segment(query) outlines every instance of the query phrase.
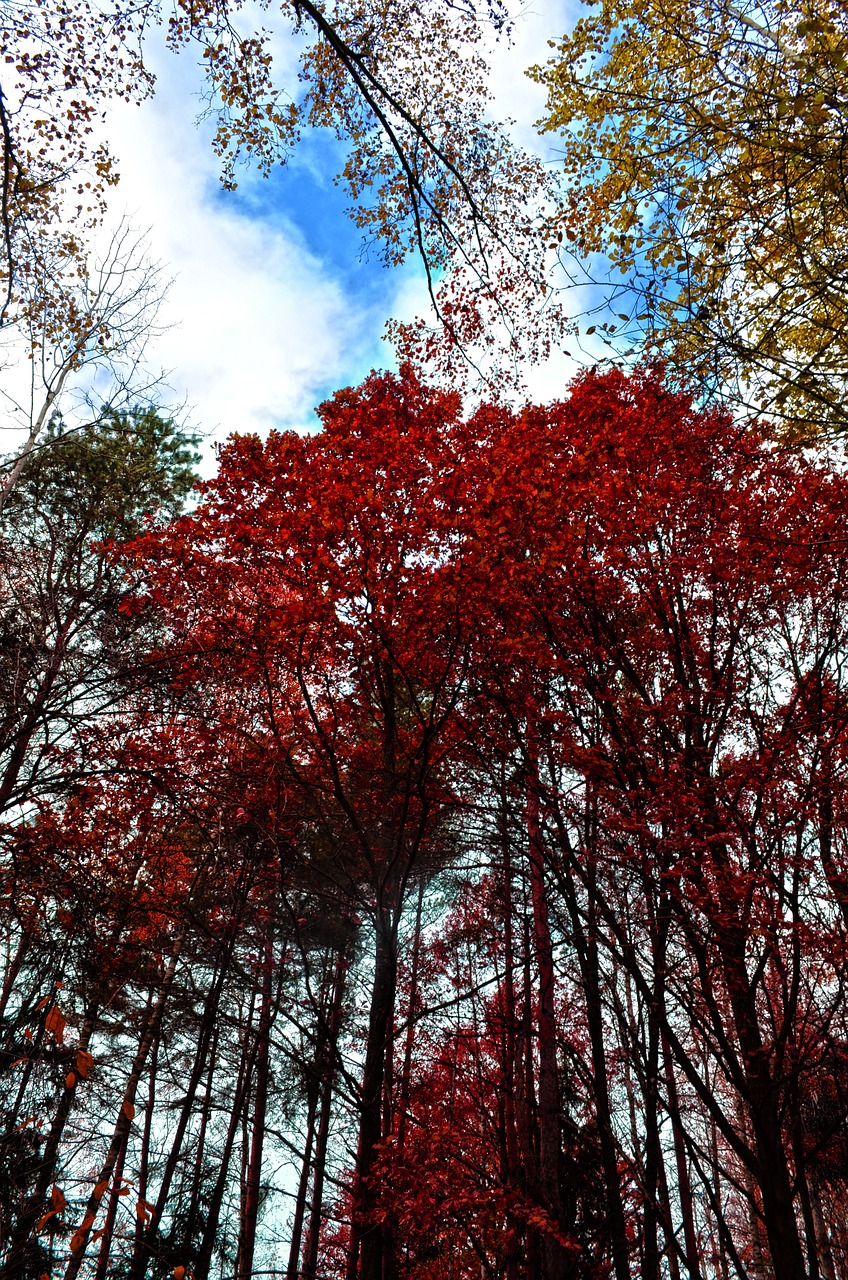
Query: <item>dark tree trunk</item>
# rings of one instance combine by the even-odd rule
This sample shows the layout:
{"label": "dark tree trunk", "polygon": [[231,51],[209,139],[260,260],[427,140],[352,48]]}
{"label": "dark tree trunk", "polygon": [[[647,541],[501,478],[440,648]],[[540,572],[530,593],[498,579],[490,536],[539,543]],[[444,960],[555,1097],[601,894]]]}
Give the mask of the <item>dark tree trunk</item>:
{"label": "dark tree trunk", "polygon": [[316,1280],[318,1256],[323,1218],[323,1196],[327,1153],[336,1067],[337,1040],[340,1027],[348,965],[347,959],[341,952],[337,958],[331,1007],[328,1021],[327,1050],[323,1078],[321,1082],[321,1099],[313,1168],[313,1181],[309,1220],[305,1248],[304,1280]]}
{"label": "dark tree trunk", "polygon": [[377,1148],[382,1136],[382,1112],[386,1049],[392,1032],[397,972],[396,944],[391,925],[383,912],[378,912],[376,927],[375,963],[365,1063],[362,1082],[359,1145],[352,1245],[359,1244],[359,1280],[383,1280],[383,1258],[386,1244],[381,1224],[374,1220],[378,1202],[370,1179]]}
{"label": "dark tree trunk", "polygon": [[[561,1230],[563,1223],[561,1184],[562,1135],[561,1131],[555,1008],[555,980],[544,871],[544,862],[539,819],[538,770],[535,750],[531,748],[526,804],[526,813],[535,959],[539,983],[538,1024],[539,1067],[537,1088],[539,1137],[539,1187],[545,1208],[557,1230]],[[564,1280],[570,1269],[568,1254],[558,1239],[548,1230],[541,1236],[546,1280]]]}
{"label": "dark tree trunk", "polygon": [[270,1038],[272,1019],[272,950],[270,940],[265,941],[263,959],[262,992],[255,1058],[255,1081],[251,1139],[245,1184],[244,1202],[238,1254],[237,1280],[249,1280],[252,1274],[259,1206],[261,1197],[261,1176],[269,1077]]}

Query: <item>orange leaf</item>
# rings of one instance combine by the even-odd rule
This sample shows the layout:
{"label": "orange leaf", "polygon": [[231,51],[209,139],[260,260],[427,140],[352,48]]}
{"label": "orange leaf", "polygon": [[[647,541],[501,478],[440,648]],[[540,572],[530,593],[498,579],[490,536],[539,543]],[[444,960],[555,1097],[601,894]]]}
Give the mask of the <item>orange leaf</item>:
{"label": "orange leaf", "polygon": [[82,1246],[85,1239],[84,1232],[79,1231],[71,1238],[70,1245],[71,1252],[77,1252]]}
{"label": "orange leaf", "polygon": [[174,1280],[184,1280],[186,1272],[186,1268],[183,1266],[176,1266],[173,1271]]}
{"label": "orange leaf", "polygon": [[135,1115],[135,1107],[130,1101],[124,1101],[122,1105],[122,1110],[125,1116],[131,1121],[132,1121]]}
{"label": "orange leaf", "polygon": [[54,1005],[49,1010],[45,1020],[45,1029],[55,1035],[57,1042],[61,1044],[63,1041],[66,1020],[58,1006]]}
{"label": "orange leaf", "polygon": [[106,1179],[97,1183],[94,1188],[93,1194],[95,1198],[99,1200],[108,1188],[110,1180]]}
{"label": "orange leaf", "polygon": [[74,1088],[76,1084],[76,1078],[75,1073],[71,1072],[66,1076],[65,1083],[67,1088],[70,1089]]}
{"label": "orange leaf", "polygon": [[64,1211],[66,1207],[66,1198],[61,1188],[54,1184],[51,1193],[51,1199],[54,1209],[60,1212]]}
{"label": "orange leaf", "polygon": [[35,1231],[40,1232],[45,1224],[54,1216],[59,1212],[56,1208],[44,1214],[39,1220]]}
{"label": "orange leaf", "polygon": [[80,1049],[76,1055],[76,1071],[80,1078],[86,1081],[89,1077],[89,1073],[94,1061],[93,1056],[87,1051]]}

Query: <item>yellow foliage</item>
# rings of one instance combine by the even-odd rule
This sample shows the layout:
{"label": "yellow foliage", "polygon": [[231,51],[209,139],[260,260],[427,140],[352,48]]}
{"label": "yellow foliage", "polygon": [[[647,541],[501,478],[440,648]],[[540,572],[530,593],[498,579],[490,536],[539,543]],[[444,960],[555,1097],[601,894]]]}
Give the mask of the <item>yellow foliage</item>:
{"label": "yellow foliage", "polygon": [[729,0],[592,0],[572,33],[555,44],[556,57],[532,73],[549,87],[549,113],[544,126],[563,135],[566,188],[555,222],[582,255],[602,253],[625,280],[630,295],[628,337],[638,334],[655,351],[754,410],[767,412],[784,434],[805,439],[848,429],[848,13],[839,0],[765,0],[761,3]]}

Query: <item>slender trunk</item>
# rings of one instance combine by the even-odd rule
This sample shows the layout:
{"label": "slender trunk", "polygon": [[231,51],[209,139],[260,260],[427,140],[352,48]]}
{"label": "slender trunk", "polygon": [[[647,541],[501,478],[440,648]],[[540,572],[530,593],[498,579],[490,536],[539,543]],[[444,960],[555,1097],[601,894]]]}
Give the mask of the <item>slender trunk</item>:
{"label": "slender trunk", "polygon": [[[214,1040],[217,1015],[224,978],[227,971],[226,963],[222,963],[218,973],[214,975],[210,993],[203,1012],[193,1066],[170,1151],[162,1175],[156,1201],[146,1228],[137,1242],[129,1280],[142,1280],[149,1260],[153,1255],[156,1237],[164,1211],[169,1199],[171,1184],[180,1159],[184,1139],[190,1120],[198,1087]],[[214,1061],[214,1047],[211,1056]]]}
{"label": "slender trunk", "polygon": [[200,1114],[200,1120],[196,1145],[190,1197],[184,1236],[186,1250],[191,1249],[199,1216],[203,1184],[206,1138],[210,1120],[213,1102],[213,1086],[217,1063],[218,1025],[216,1021],[210,1049],[208,1068]]}
{"label": "slender trunk", "polygon": [[95,1280],[105,1280],[108,1268],[118,1206],[121,1198],[119,1194],[122,1178],[127,1145],[125,1141],[119,1152],[114,1171],[108,1207],[99,1249]]}
{"label": "slender trunk", "polygon": [[820,1280],[820,1272],[817,1241],[811,1199],[805,1166],[803,1133],[797,1108],[793,1126],[793,1152],[795,1168],[795,1180],[801,1207],[806,1239],[806,1249],[809,1280]]}
{"label": "slender trunk", "polygon": [[569,906],[582,976],[590,1041],[593,1083],[601,1158],[604,1175],[608,1228],[613,1267],[616,1280],[630,1280],[626,1225],[619,1176],[617,1149],[613,1131],[605,1046],[595,903],[597,887],[594,869],[590,865],[586,870],[589,893],[588,921],[584,931],[573,886],[571,885]]}
{"label": "slender trunk", "polygon": [[359,1280],[383,1280],[384,1239],[381,1224],[375,1220],[377,1200],[371,1181],[371,1172],[382,1133],[382,1109],[386,1051],[392,1029],[396,983],[396,945],[391,927],[383,912],[378,912],[376,924],[376,950],[369,1026],[361,1094],[360,1130],[352,1245],[359,1243]]}
{"label": "slender trunk", "polygon": [[[67,1076],[54,1119],[41,1160],[35,1194],[37,1203],[35,1208],[40,1211],[40,1207],[49,1187],[55,1179],[58,1154],[67,1121],[73,1108],[80,1085],[80,1079],[75,1071],[70,1071]],[[78,1055],[87,1053],[96,1020],[98,1010],[95,1006],[89,1009],[80,1033],[78,1048]]]}
{"label": "slender trunk", "polygon": [[313,1168],[313,1181],[310,1214],[305,1247],[304,1280],[316,1280],[318,1255],[323,1214],[323,1194],[336,1065],[336,1047],[341,1020],[348,963],[344,955],[340,952],[336,964],[332,1001],[328,1023],[327,1050]]}
{"label": "slender trunk", "polygon": [[744,938],[741,924],[736,921],[733,906],[727,905],[728,925],[720,931],[717,941],[729,994],[734,1026],[742,1053],[749,1113],[758,1163],[762,1211],[775,1280],[807,1280],[806,1268],[795,1216],[791,1180],[782,1134],[780,1092],[776,1082],[771,1079],[768,1058],[760,1033],[754,993],[751,989],[745,961]]}
{"label": "slender trunk", "polygon": [[219,1219],[225,1193],[230,1176],[230,1167],[237,1134],[242,1122],[258,1047],[258,1037],[250,1037],[249,1030],[253,1010],[248,1021],[248,1028],[227,1131],[220,1160],[220,1167],[210,1199],[203,1237],[193,1271],[194,1280],[207,1280],[218,1232]]}
{"label": "slender trunk", "polygon": [[[73,1108],[79,1086],[78,1074],[74,1071],[67,1074],[43,1152],[38,1163],[34,1190],[27,1200],[9,1237],[7,1248],[7,1261],[2,1274],[4,1280],[10,1280],[19,1275],[27,1253],[26,1244],[39,1219],[48,1208],[47,1191],[55,1180],[59,1150],[67,1122]],[[87,1010],[85,1020],[80,1032],[78,1052],[87,1052],[97,1015],[97,1006],[93,1005]]]}
{"label": "slender trunk", "polygon": [[514,974],[513,895],[511,853],[504,814],[503,853],[503,902],[504,972],[502,995],[504,1015],[503,1054],[503,1069],[505,1180],[507,1192],[507,1224],[505,1250],[505,1280],[518,1280],[521,1243],[519,1224],[512,1207],[512,1199],[517,1196],[519,1163],[516,1109],[516,1081],[515,1074],[517,1047]]}
{"label": "slender trunk", "polygon": [[14,956],[8,962],[0,995],[0,1020],[5,1016],[6,1007],[22,964],[30,947],[31,937],[24,925],[24,930],[21,934]]}
{"label": "slender trunk", "polygon": [[262,984],[262,998],[257,1036],[255,1087],[252,1130],[246,1180],[240,1244],[238,1254],[239,1261],[237,1273],[239,1280],[251,1280],[261,1189],[261,1175],[269,1076],[270,1037],[272,1017],[272,952],[270,940],[266,940],[264,950],[264,968]]}
{"label": "slender trunk", "polygon": [[311,1087],[308,1098],[306,1130],[301,1168],[295,1200],[295,1207],[286,1273],[286,1280],[296,1280],[300,1272],[299,1266],[302,1238],[313,1146],[318,1093],[316,1087]]}
{"label": "slender trunk", "polygon": [[668,1262],[670,1280],[680,1280],[680,1261],[681,1249],[674,1230],[673,1219],[665,1159],[661,1145],[659,1155],[659,1200],[661,1211],[661,1217],[665,1242],[665,1251]]}
{"label": "slender trunk", "polygon": [[[526,896],[523,905],[523,986],[520,1051],[522,1056],[520,1073],[521,1089],[517,1100],[520,1106],[519,1141],[521,1147],[527,1185],[536,1195],[538,1187],[536,1083],[533,1056],[533,987],[531,967],[531,923]],[[526,1228],[525,1271],[526,1280],[538,1280],[541,1262],[538,1245],[538,1230],[534,1223],[528,1222]]]}
{"label": "slender trunk", "polygon": [[412,1060],[414,1043],[418,997],[418,975],[420,959],[421,930],[424,893],[424,877],[419,881],[411,961],[410,991],[407,1015],[407,1025],[400,1081],[397,1111],[398,1120],[397,1133],[397,1149],[402,1152],[404,1147],[410,1097]]}
{"label": "slender trunk", "polygon": [[681,1214],[686,1257],[686,1265],[690,1280],[701,1280],[699,1261],[699,1248],[694,1219],[694,1207],[688,1163],[686,1154],[684,1133],[681,1118],[673,1059],[667,1039],[663,1032],[662,1043],[668,1111],[671,1122],[678,1196]]}
{"label": "slender trunk", "polygon": [[74,1247],[65,1271],[65,1280],[74,1280],[82,1265],[101,1198],[111,1180],[117,1158],[122,1146],[126,1142],[135,1112],[134,1104],[138,1085],[150,1048],[158,1032],[164,1005],[176,971],[180,950],[178,944],[169,961],[157,999],[152,1009],[128,1079],[109,1149],[85,1208],[82,1222],[73,1239]]}
{"label": "slender trunk", "polygon": [[833,1253],[827,1225],[822,1208],[820,1192],[814,1173],[808,1180],[810,1202],[816,1240],[816,1244],[821,1273],[823,1280],[836,1280],[836,1274]]}
{"label": "slender trunk", "polygon": [[[531,744],[530,763],[526,802],[526,813],[535,959],[539,985],[538,1020],[539,1070],[538,1076],[539,1186],[545,1208],[556,1230],[561,1230],[563,1216],[560,1177],[562,1136],[561,1132],[555,1011],[555,981],[539,817],[538,766],[535,749]],[[564,1280],[570,1268],[567,1252],[554,1234],[547,1230],[543,1235],[542,1246],[547,1280]]]}

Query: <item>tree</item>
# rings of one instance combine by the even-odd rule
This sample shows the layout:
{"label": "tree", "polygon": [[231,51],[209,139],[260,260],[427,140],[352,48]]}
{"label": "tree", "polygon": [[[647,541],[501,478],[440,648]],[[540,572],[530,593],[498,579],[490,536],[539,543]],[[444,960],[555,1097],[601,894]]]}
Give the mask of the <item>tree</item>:
{"label": "tree", "polygon": [[[812,802],[831,791],[800,727],[809,680],[843,687],[845,556],[840,534],[848,494],[839,472],[781,456],[722,414],[702,414],[650,378],[627,379],[619,372],[582,379],[566,403],[522,418],[481,462],[485,472],[512,474],[511,492],[477,528],[483,562],[497,565],[503,594],[488,582],[491,615],[484,627],[489,657],[500,642],[509,667],[546,673],[547,697],[539,712],[540,757],[547,762],[548,867],[560,886],[581,968],[587,1020],[594,1029],[593,1059],[599,1126],[615,1144],[606,1029],[611,1015],[626,1027],[630,1013],[623,977],[639,993],[650,1034],[645,1046],[646,1124],[657,1099],[661,1044],[727,1146],[719,1177],[745,1187],[753,1223],[760,1221],[775,1275],[800,1280],[809,1265],[793,1208],[807,1174],[788,1119],[816,1074],[836,1070],[832,1046],[820,1033],[844,1020],[842,979],[820,985],[814,977],[843,936],[841,867],[830,867],[829,810]],[[653,1154],[634,1152],[655,1218],[663,1213],[655,1144]],[[514,679],[513,722],[520,725],[527,709],[522,684]],[[701,1162],[705,1141],[689,1131],[688,1155]],[[726,1239],[734,1237],[719,1200],[713,1206]],[[846,722],[831,711],[825,717],[842,742]],[[609,1191],[618,1181],[615,1158],[605,1166]],[[813,1230],[806,1243],[816,1266],[818,1247]],[[807,874],[815,879],[812,894],[801,892]]]}
{"label": "tree", "polygon": [[610,262],[605,323],[597,328],[615,350],[642,341],[648,351],[665,353],[688,377],[754,412],[763,410],[788,437],[808,439],[845,429],[845,391],[848,374],[845,230],[848,213],[845,160],[848,113],[843,87],[848,43],[844,6],[821,0],[808,4],[706,0],[696,5],[604,0],[559,41],[554,59],[534,74],[549,87],[547,129],[559,132],[564,150],[564,189],[553,225],[585,262],[598,253]]}
{"label": "tree", "polygon": [[[91,7],[83,0],[60,12],[43,5],[4,7],[0,35],[7,50],[2,110],[4,323],[17,329],[39,315],[45,298],[55,301],[54,320],[74,332],[74,313],[67,296],[84,267],[90,234],[102,215],[107,188],[118,179],[105,146],[92,143],[92,123],[112,97],[141,100],[154,88],[142,54],[146,31],[164,23],[172,50],[197,49],[203,61],[225,188],[235,187],[239,164],[250,159],[265,173],[286,157],[304,129],[331,129],[347,146],[340,182],[351,196],[355,220],[386,263],[398,263],[410,250],[419,254],[447,339],[446,359],[480,338],[480,313],[512,321],[511,343],[519,340],[518,312],[536,313],[545,269],[544,248],[536,229],[546,184],[543,166],[519,152],[490,118],[483,41],[505,28],[506,13],[498,0],[461,4],[319,5],[307,0],[282,0],[275,23],[291,33],[301,53],[297,78],[277,74],[271,32],[248,24],[240,31],[231,7],[217,3]],[[460,269],[462,285],[458,299],[444,280],[447,265]],[[406,331],[407,345],[416,343],[417,329]],[[417,342],[433,344],[433,335],[424,333]]]}
{"label": "tree", "polygon": [[138,622],[118,609],[125,590],[122,570],[115,564],[107,544],[139,532],[147,516],[176,514],[194,482],[194,440],[149,408],[120,413],[106,409],[96,425],[66,433],[60,420],[52,419],[45,430],[45,446],[17,461],[18,479],[8,501],[6,527],[0,543],[0,588],[2,592],[2,701],[0,705],[0,813],[13,812],[71,782],[62,752],[125,694],[129,672],[151,641],[139,639]]}
{"label": "tree", "polygon": [[[79,251],[70,272],[54,257],[39,264],[39,270],[25,284],[26,303],[21,309],[14,338],[6,343],[11,365],[24,387],[19,397],[4,389],[3,397],[15,427],[26,432],[23,445],[7,463],[0,493],[1,515],[28,459],[50,425],[70,417],[73,430],[85,429],[90,437],[100,424],[130,410],[140,417],[136,405],[150,400],[157,379],[151,379],[144,368],[144,348],[156,332],[155,319],[162,296],[162,272],[147,256],[144,246],[124,220],[116,229],[104,253],[88,262]],[[110,381],[108,400],[97,412],[91,398],[91,388],[106,375]]]}
{"label": "tree", "polygon": [[[428,390],[407,370],[398,378],[374,375],[361,389],[343,391],[320,409],[324,430],[314,438],[272,434],[264,444],[254,437],[235,438],[221,456],[221,470],[195,511],[165,531],[141,539],[131,551],[150,596],[175,639],[160,657],[182,686],[219,684],[216,709],[233,715],[226,731],[250,746],[264,786],[298,795],[301,846],[311,850],[308,873],[329,901],[340,893],[344,910],[368,922],[370,953],[361,1081],[356,1090],[358,1132],[349,1254],[362,1280],[379,1280],[394,1248],[377,1220],[371,1171],[380,1142],[392,1126],[384,1108],[384,1080],[391,1075],[400,928],[410,889],[451,847],[443,823],[454,802],[450,778],[454,709],[463,687],[467,635],[455,578],[442,586],[433,511],[454,509],[461,476],[455,457],[468,448],[457,397]],[[234,672],[240,675],[237,697],[231,695]]]}
{"label": "tree", "polygon": [[[63,711],[63,777],[37,770],[2,833],[0,1044],[2,1266],[10,1280],[44,1275],[255,1274],[274,1267],[337,1280],[479,1280],[627,1280],[630,1275],[838,1280],[845,1266],[848,980],[846,976],[848,781],[846,478],[840,466],[774,449],[768,438],[669,389],[655,373],[585,375],[562,402],[515,412],[487,404],[465,419],[457,397],[426,387],[407,370],[337,394],[315,435],[234,438],[191,512],[112,548],[115,596],[104,600],[128,628],[133,671],[108,714],[98,714],[97,688]],[[27,460],[48,470],[86,442],[75,435]],[[106,478],[117,473],[107,441],[99,457]],[[118,494],[102,523],[116,532]]]}

